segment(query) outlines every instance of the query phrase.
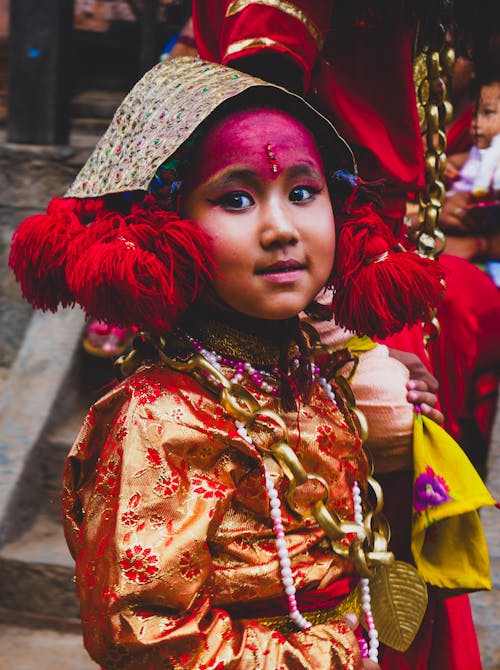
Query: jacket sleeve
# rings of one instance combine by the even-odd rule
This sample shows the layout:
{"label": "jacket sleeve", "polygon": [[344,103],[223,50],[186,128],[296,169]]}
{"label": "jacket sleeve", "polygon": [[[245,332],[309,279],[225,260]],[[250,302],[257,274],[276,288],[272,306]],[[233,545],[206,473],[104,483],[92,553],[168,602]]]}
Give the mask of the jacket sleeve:
{"label": "jacket sleeve", "polygon": [[[194,0],[193,5],[194,30],[198,49],[201,57],[228,65],[263,54],[268,58],[272,54],[283,55],[290,66],[292,62],[300,72],[303,79],[303,91],[308,89],[312,69],[318,53],[321,49],[330,24],[333,3],[321,0],[260,0],[256,3],[245,0],[218,0],[208,3],[201,0]],[[245,71],[252,73],[251,69],[244,67]]]}
{"label": "jacket sleeve", "polygon": [[76,564],[76,583],[80,599],[85,645],[91,657],[105,669],[131,670],[177,668],[231,668],[237,670],[293,668],[308,670],[347,668],[354,670],[362,667],[356,638],[343,622],[315,626],[309,633],[298,632],[287,637],[254,621],[233,619],[224,611],[211,605],[211,583],[212,561],[210,542],[225,512],[229,510],[234,489],[230,477],[214,476],[213,470],[195,466],[168,446],[187,442],[195,449],[201,449],[207,438],[202,426],[196,431],[158,413],[154,402],[141,404],[122,389],[97,403],[91,411],[67,459],[64,476],[64,512],[66,537]]}

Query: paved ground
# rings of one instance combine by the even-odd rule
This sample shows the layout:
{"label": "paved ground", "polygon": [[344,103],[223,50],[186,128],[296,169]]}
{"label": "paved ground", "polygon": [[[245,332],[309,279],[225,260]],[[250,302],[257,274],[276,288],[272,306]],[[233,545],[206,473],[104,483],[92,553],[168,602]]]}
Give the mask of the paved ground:
{"label": "paved ground", "polygon": [[93,663],[84,649],[80,635],[43,630],[30,630],[0,624],[0,670],[97,670],[99,666]]}
{"label": "paved ground", "polygon": [[[493,588],[491,592],[478,593],[471,596],[471,601],[480,645],[483,664],[483,670],[500,670],[500,511],[495,508],[482,510],[481,515],[487,539],[490,553],[492,572]],[[499,404],[489,458],[487,484],[495,499],[500,500],[500,402]]]}

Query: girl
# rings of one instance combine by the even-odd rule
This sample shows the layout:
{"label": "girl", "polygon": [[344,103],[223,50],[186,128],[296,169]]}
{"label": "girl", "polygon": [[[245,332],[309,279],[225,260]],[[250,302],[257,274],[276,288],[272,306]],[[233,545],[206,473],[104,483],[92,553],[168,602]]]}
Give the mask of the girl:
{"label": "girl", "polygon": [[[330,318],[333,311],[314,300],[325,285],[335,287],[334,309],[342,324],[367,334],[384,334],[427,315],[443,291],[439,265],[399,250],[368,204],[369,194],[355,179],[352,154],[330,124],[296,95],[221,66],[183,57],[161,64],[145,75],[120,106],[109,129],[63,199],[53,200],[46,215],[29,218],[16,232],[10,261],[29,301],[45,310],[76,301],[95,317],[124,327],[135,325],[144,331],[120,368],[129,377],[93,406],[69,455],[64,476],[64,513],[66,538],[74,558],[86,649],[104,669],[173,668],[377,668],[379,639],[404,649],[412,640],[425,609],[425,588],[410,565],[395,563],[387,548],[389,529],[380,512],[382,502],[359,437],[361,419],[349,402],[349,389],[337,373],[350,357],[346,351],[333,353],[321,347],[312,328],[301,328],[299,315],[304,309],[315,318]],[[387,617],[386,582],[398,584],[398,627]],[[362,611],[367,640],[354,623]],[[335,223],[331,200],[344,202]],[[336,251],[335,227],[344,218]]]}

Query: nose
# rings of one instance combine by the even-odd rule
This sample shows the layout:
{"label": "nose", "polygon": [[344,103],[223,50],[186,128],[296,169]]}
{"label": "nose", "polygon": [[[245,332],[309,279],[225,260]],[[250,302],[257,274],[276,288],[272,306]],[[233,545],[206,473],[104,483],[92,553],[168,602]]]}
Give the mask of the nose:
{"label": "nose", "polygon": [[293,214],[289,208],[277,201],[271,201],[262,209],[261,230],[261,244],[263,248],[268,249],[279,247],[290,246],[297,244],[299,237],[298,231]]}

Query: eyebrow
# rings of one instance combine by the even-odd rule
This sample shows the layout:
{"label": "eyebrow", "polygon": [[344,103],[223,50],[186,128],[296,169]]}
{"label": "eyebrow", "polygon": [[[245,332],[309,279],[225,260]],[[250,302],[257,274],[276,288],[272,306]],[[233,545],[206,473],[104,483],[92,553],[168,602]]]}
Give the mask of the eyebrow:
{"label": "eyebrow", "polygon": [[293,178],[305,176],[311,176],[317,179],[323,179],[322,174],[317,168],[305,163],[301,163],[288,168],[286,171],[287,176]]}
{"label": "eyebrow", "polygon": [[[226,172],[215,178],[210,182],[210,186],[215,188],[222,189],[232,186],[237,182],[247,182],[256,186],[260,183],[259,174],[252,169],[242,168],[232,170]],[[286,176],[293,179],[299,177],[312,177],[319,180],[323,179],[322,173],[315,167],[306,163],[301,163],[287,168],[285,172]]]}
{"label": "eyebrow", "polygon": [[224,188],[232,186],[236,182],[241,182],[241,181],[253,183],[255,186],[258,182],[258,178],[256,173],[251,169],[237,169],[226,172],[210,181],[210,186],[217,188]]}

